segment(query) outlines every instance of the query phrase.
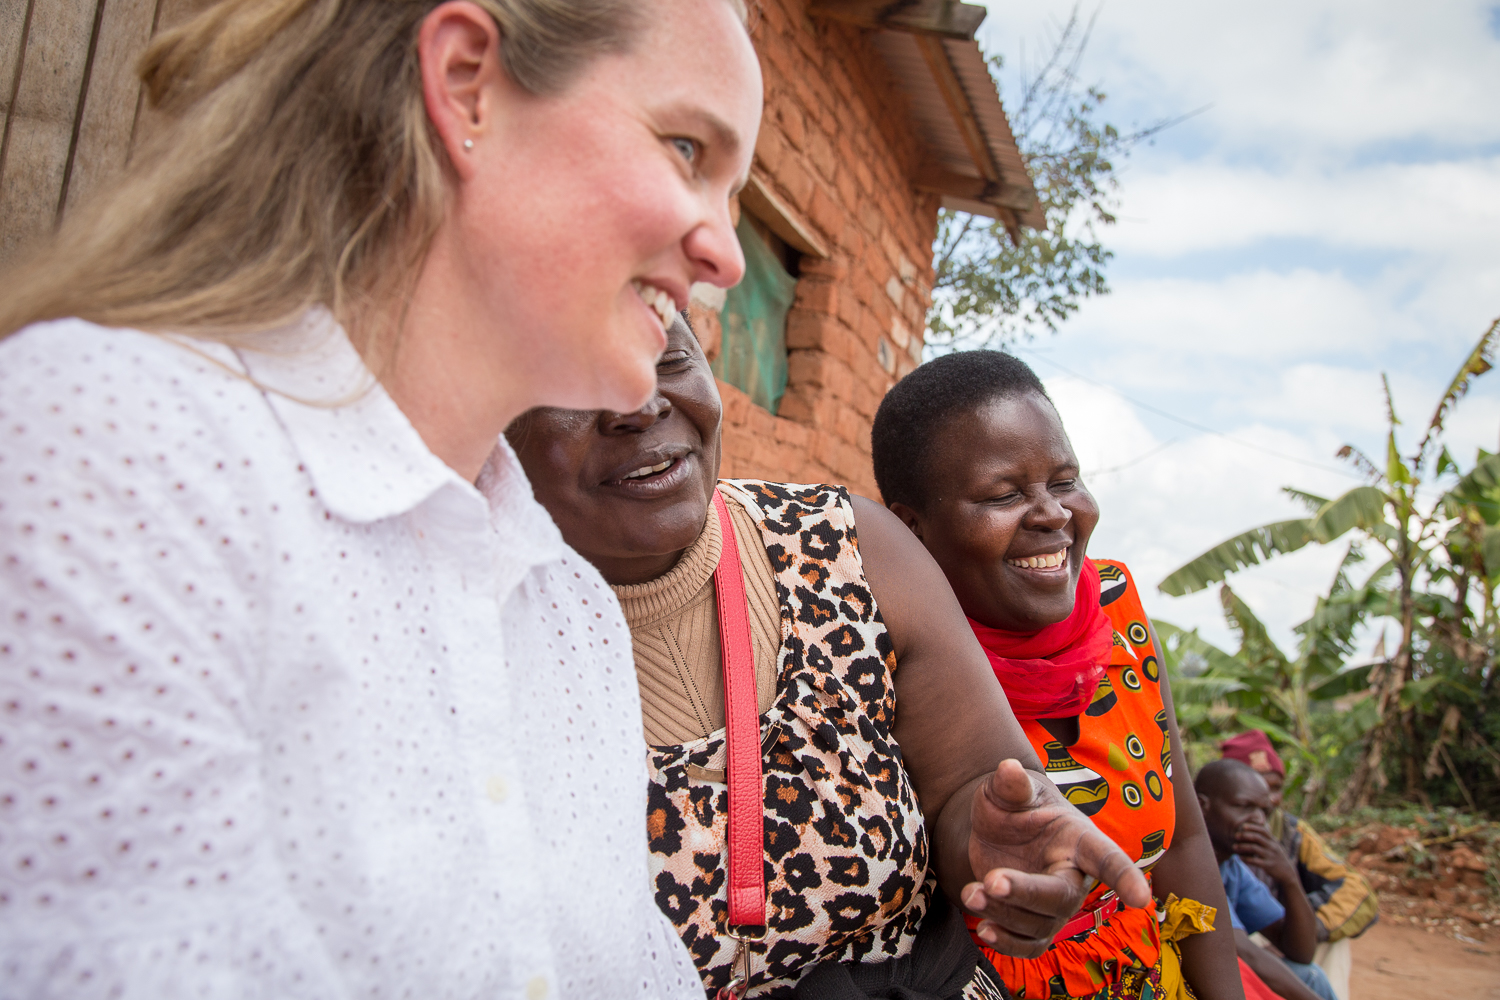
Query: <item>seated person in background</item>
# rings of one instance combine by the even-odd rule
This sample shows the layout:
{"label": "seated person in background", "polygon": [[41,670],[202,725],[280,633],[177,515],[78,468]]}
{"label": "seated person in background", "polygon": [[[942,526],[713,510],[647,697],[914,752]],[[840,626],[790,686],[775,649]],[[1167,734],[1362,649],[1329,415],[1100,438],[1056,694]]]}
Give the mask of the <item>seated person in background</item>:
{"label": "seated person in background", "polygon": [[[1270,833],[1296,865],[1300,882],[1315,912],[1315,931],[1319,942],[1314,963],[1325,971],[1339,1000],[1349,1000],[1349,980],[1352,963],[1351,939],[1361,934],[1378,920],[1378,899],[1372,886],[1363,875],[1330,850],[1319,834],[1307,823],[1280,808],[1286,768],[1267,735],[1257,729],[1224,740],[1220,747],[1225,758],[1243,761],[1260,775],[1270,790],[1272,807],[1267,823]],[[1266,871],[1252,865],[1251,870],[1280,898],[1279,885]]]}
{"label": "seated person in background", "polygon": [[[1014,718],[941,572],[916,539],[885,508],[836,487],[719,480],[722,405],[711,370],[689,326],[678,316],[658,363],[657,393],[635,413],[533,409],[506,432],[539,500],[567,540],[614,588],[598,595],[602,611],[618,601],[631,630],[643,719],[619,719],[621,727],[644,727],[649,777],[647,824],[655,897],[688,946],[710,997],[744,973],[742,955],[726,924],[726,716],[720,614],[747,629],[762,746],[766,932],[750,950],[749,997],[904,995],[991,1000],[1005,996],[946,895],[980,917],[989,942],[1018,955],[1040,953],[1085,897],[1084,874],[1100,877],[1136,908],[1151,900],[1146,879],[1053,785]],[[720,557],[744,579],[743,595],[716,589]]]}
{"label": "seated person in background", "polygon": [[[1272,989],[1286,1000],[1337,1000],[1323,971],[1311,963],[1316,949],[1315,917],[1292,862],[1271,836],[1265,820],[1272,807],[1267,783],[1248,765],[1239,760],[1227,759],[1207,763],[1199,772],[1194,786],[1221,871],[1240,958]],[[1269,873],[1280,888],[1281,901],[1254,875],[1247,862]],[[1252,941],[1250,935],[1259,931],[1280,953],[1280,957]]]}

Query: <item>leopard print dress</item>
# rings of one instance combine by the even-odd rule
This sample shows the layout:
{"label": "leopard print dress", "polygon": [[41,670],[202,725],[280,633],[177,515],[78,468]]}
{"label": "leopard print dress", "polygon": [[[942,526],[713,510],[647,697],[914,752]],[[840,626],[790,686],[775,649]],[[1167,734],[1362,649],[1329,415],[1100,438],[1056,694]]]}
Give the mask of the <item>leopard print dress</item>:
{"label": "leopard print dress", "polygon": [[[864,577],[850,498],[843,488],[729,480],[719,488],[756,516],[774,570],[781,614],[777,696],[761,719],[764,780],[764,845],[768,930],[756,953],[748,996],[789,996],[802,975],[823,960],[878,962],[908,954],[935,889],[922,814],[892,731],[895,709],[893,647]],[[658,904],[677,927],[694,958],[710,997],[729,982],[736,941],[725,934],[727,787],[724,783],[725,735],[723,730],[681,745],[651,747],[648,819],[652,872]],[[964,995],[977,999],[1004,995],[980,972]]]}

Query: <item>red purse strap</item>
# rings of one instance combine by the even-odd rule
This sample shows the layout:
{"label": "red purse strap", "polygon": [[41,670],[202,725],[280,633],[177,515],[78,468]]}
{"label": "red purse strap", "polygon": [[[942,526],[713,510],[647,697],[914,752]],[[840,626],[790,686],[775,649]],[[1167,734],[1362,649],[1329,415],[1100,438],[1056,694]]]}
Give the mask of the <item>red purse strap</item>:
{"label": "red purse strap", "polygon": [[731,930],[765,931],[766,888],[763,865],[764,803],[756,683],[747,597],[736,538],[725,501],[716,489],[712,497],[723,537],[721,555],[714,576],[722,654],[726,718],[728,806],[728,923]]}

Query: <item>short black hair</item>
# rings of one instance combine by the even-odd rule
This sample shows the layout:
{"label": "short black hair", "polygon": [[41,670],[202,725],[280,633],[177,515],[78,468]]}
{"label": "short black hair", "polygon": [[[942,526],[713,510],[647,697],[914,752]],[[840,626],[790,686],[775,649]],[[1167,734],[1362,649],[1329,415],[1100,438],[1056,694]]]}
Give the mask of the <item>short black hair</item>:
{"label": "short black hair", "polygon": [[1011,354],[992,350],[958,351],[924,363],[902,379],[885,395],[876,413],[872,430],[872,462],[877,485],[886,504],[900,502],[918,511],[926,509],[928,477],[925,465],[935,439],[953,417],[969,413],[993,400],[1034,393],[1051,402],[1042,382],[1027,364]]}
{"label": "short black hair", "polygon": [[1225,758],[1207,763],[1199,771],[1194,781],[1195,792],[1213,800],[1223,794],[1225,790],[1248,776],[1259,777],[1258,773],[1246,763],[1237,759]]}

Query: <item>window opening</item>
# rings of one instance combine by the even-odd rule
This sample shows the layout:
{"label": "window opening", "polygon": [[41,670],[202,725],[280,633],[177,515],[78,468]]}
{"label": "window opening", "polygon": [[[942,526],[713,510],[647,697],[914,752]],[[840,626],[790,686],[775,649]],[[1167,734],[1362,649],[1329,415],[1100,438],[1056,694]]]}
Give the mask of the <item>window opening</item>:
{"label": "window opening", "polygon": [[745,276],[738,285],[728,291],[721,315],[722,339],[720,350],[712,365],[716,377],[745,391],[754,403],[776,414],[787,383],[786,317],[795,297],[795,272],[801,255],[751,214],[743,212],[736,230],[746,262]]}

